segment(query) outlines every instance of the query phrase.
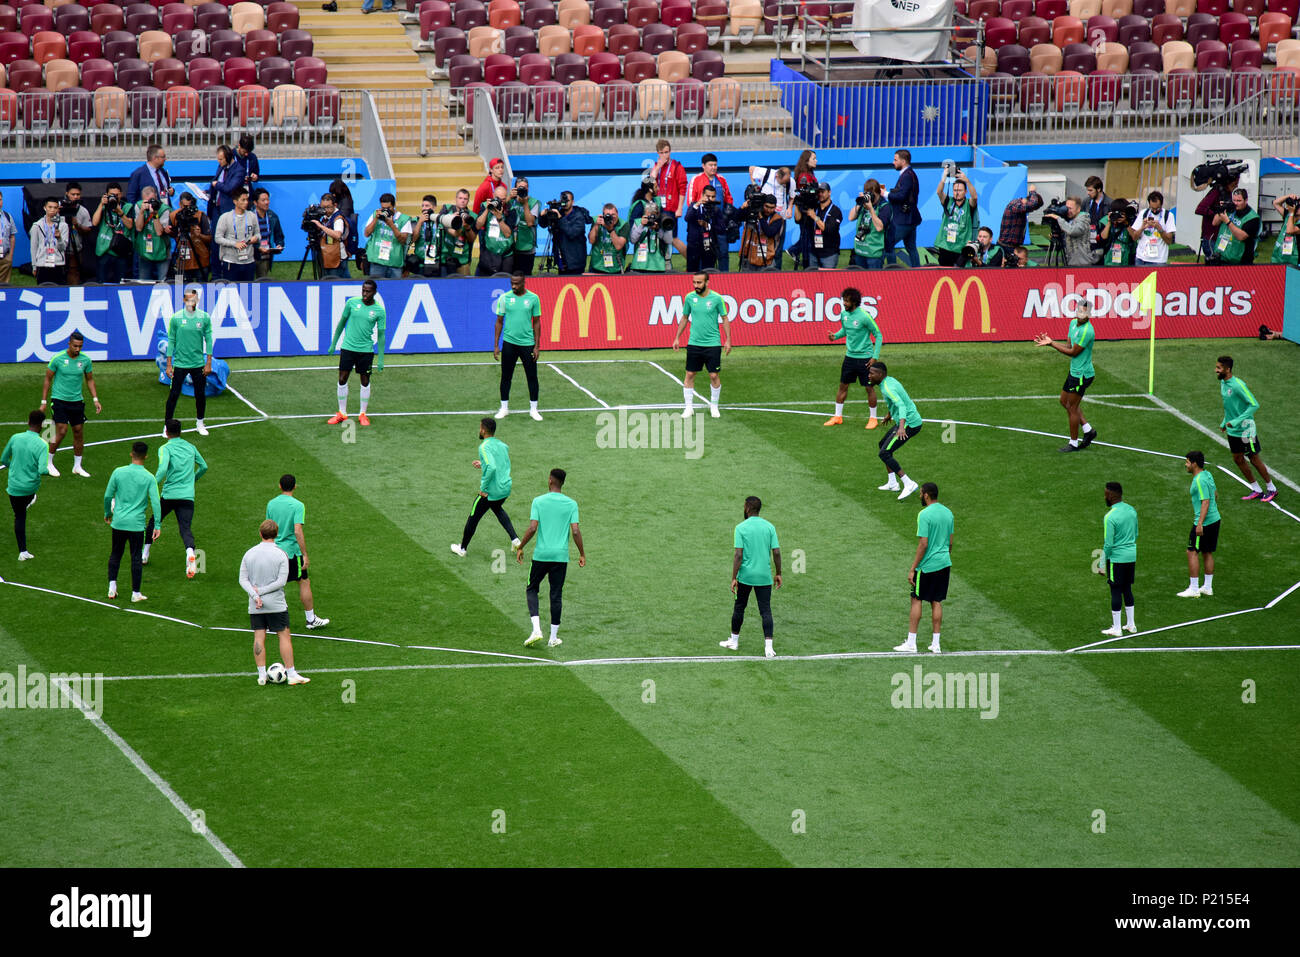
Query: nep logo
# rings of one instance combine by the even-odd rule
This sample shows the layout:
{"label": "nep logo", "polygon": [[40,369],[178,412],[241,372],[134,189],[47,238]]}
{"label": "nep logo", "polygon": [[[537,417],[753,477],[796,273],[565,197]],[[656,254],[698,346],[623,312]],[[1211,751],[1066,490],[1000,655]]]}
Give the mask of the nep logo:
{"label": "nep logo", "polygon": [[918,0],[890,0],[891,4],[894,8],[904,12],[916,12],[920,7]]}

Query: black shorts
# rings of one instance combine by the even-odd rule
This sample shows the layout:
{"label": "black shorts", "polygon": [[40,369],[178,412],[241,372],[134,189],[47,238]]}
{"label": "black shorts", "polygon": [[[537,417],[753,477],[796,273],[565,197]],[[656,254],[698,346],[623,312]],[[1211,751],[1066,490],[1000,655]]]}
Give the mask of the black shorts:
{"label": "black shorts", "polygon": [[350,372],[354,370],[361,375],[370,375],[374,356],[373,352],[359,352],[343,349],[340,351],[339,372]]}
{"label": "black shorts", "polygon": [[86,420],[84,400],[75,402],[56,399],[52,399],[52,414],[55,422],[75,426],[83,424]]}
{"label": "black shorts", "polygon": [[1262,447],[1257,436],[1253,439],[1249,441],[1237,436],[1228,435],[1227,438],[1230,451],[1233,454],[1244,454],[1250,456],[1258,455]]}
{"label": "black shorts", "polygon": [[1136,562],[1118,563],[1107,561],[1107,581],[1111,586],[1123,588],[1132,586],[1135,580]]}
{"label": "black shorts", "polygon": [[711,373],[718,373],[720,369],[722,346],[699,346],[687,344],[686,372],[696,373],[706,368]]}
{"label": "black shorts", "polygon": [[287,582],[303,580],[304,581],[309,579],[308,569],[299,567],[300,561],[299,557],[289,556],[289,572]]}
{"label": "black shorts", "polygon": [[272,612],[250,613],[250,623],[253,630],[264,630],[277,633],[289,628],[289,619],[287,611]]}
{"label": "black shorts", "polygon": [[1216,551],[1221,521],[1203,526],[1203,535],[1197,537],[1194,524],[1190,530],[1188,544],[1188,550],[1206,554],[1210,554]]}
{"label": "black shorts", "polygon": [[1073,375],[1069,375],[1062,387],[1062,392],[1075,393],[1082,397],[1095,380],[1095,376],[1085,378],[1081,380]]}
{"label": "black shorts", "polygon": [[930,572],[922,572],[918,569],[915,575],[915,582],[911,590],[912,597],[924,602],[940,603],[946,599],[949,582],[951,565],[942,569]]}
{"label": "black shorts", "polygon": [[858,382],[865,387],[870,385],[867,376],[873,360],[869,358],[858,358],[846,356],[842,363],[840,384],[850,384]]}

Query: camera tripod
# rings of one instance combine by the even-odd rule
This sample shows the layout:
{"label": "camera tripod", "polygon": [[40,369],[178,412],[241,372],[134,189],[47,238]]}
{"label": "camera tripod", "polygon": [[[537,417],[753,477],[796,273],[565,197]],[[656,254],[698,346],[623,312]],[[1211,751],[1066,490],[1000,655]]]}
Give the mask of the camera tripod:
{"label": "camera tripod", "polygon": [[[197,224],[197,218],[191,223],[187,218],[184,229],[186,236],[185,240],[181,240],[179,228],[176,242],[172,252],[167,271],[167,276],[173,276],[177,274],[177,265],[182,243],[188,243],[192,252],[194,251],[194,243],[189,231],[192,226]],[[200,281],[206,283],[209,278],[209,269],[200,264],[196,253],[193,257],[198,269]],[[211,249],[208,254],[211,255]]]}
{"label": "camera tripod", "polygon": [[318,230],[310,230],[308,234],[308,241],[302,257],[296,279],[301,280],[310,257],[312,268],[312,280],[320,281],[324,272],[319,245],[320,234]]}

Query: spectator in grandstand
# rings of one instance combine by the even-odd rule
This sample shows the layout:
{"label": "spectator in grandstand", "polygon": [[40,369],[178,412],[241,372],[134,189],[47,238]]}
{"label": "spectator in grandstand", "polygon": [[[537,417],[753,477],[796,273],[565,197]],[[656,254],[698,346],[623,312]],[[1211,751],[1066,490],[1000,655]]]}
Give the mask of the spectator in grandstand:
{"label": "spectator in grandstand", "polygon": [[1168,263],[1169,249],[1174,240],[1175,230],[1175,218],[1173,212],[1163,207],[1163,195],[1160,191],[1154,190],[1148,194],[1148,209],[1140,222],[1134,223],[1128,230],[1130,238],[1136,243],[1136,264],[1141,265],[1159,265]]}
{"label": "spectator in grandstand", "polygon": [[33,273],[37,283],[63,283],[65,272],[65,258],[69,243],[68,223],[59,215],[60,203],[55,197],[46,198],[44,206],[44,217],[33,223],[29,236]]}
{"label": "spectator in grandstand", "polygon": [[487,175],[477,188],[474,194],[471,205],[472,212],[476,215],[482,212],[484,204],[495,195],[497,187],[503,185],[505,170],[504,159],[494,158],[489,161],[489,170]]}
{"label": "spectator in grandstand", "polygon": [[344,259],[357,259],[358,268],[364,270],[367,265],[360,242],[359,222],[350,188],[343,179],[337,178],[330,183],[329,191],[334,198],[336,207],[347,223],[347,230],[344,240],[345,250]]}
{"label": "spectator in grandstand", "polygon": [[134,249],[129,233],[130,227],[127,218],[130,214],[131,206],[122,202],[122,192],[119,182],[110,182],[92,218],[92,225],[98,229],[95,251],[96,259],[96,280],[102,284],[118,283],[127,277],[133,265]]}
{"label": "spectator in grandstand", "polygon": [[350,278],[347,258],[344,254],[348,229],[347,219],[337,207],[334,193],[327,192],[320,197],[319,203],[325,214],[315,223],[319,230],[319,235],[316,240],[320,253],[324,278],[334,277],[345,279]]}
{"label": "spectator in grandstand", "polygon": [[150,184],[142,188],[139,201],[135,203],[134,228],[135,251],[138,262],[136,273],[137,278],[161,283],[166,280],[171,257],[171,208],[165,199],[159,197],[157,189]]}
{"label": "spectator in grandstand", "polygon": [[1108,213],[1113,202],[1111,198],[1105,195],[1102,179],[1094,174],[1085,180],[1085,189],[1088,197],[1086,210],[1089,214],[1090,230],[1090,246],[1094,263],[1101,263],[1108,244],[1100,235],[1102,221]]}
{"label": "spectator in grandstand", "polygon": [[1094,264],[1091,248],[1091,226],[1089,214],[1083,208],[1083,201],[1081,197],[1073,196],[1066,199],[1067,216],[1063,218],[1051,213],[1045,214],[1044,219],[1051,218],[1056,219],[1065,239],[1066,264],[1072,266],[1086,266]]}
{"label": "spectator in grandstand", "polygon": [[1132,266],[1136,245],[1129,228],[1134,225],[1136,220],[1135,207],[1131,206],[1122,198],[1112,199],[1110,210],[1103,219],[1098,234],[1105,246],[1102,264],[1109,266]]}
{"label": "spectator in grandstand", "polygon": [[874,178],[868,178],[849,216],[849,221],[857,221],[854,248],[850,261],[851,265],[872,269],[883,269],[886,227],[885,216],[889,215],[888,202],[882,200],[883,186]]}
{"label": "spectator in grandstand", "polygon": [[979,221],[976,191],[964,172],[957,168],[952,177],[952,195],[948,195],[946,188],[948,177],[942,176],[936,189],[943,211],[935,246],[938,260],[941,266],[952,267],[958,265],[963,249],[974,237]]}
{"label": "spectator in grandstand", "polygon": [[408,271],[426,278],[438,276],[439,248],[438,202],[435,195],[427,194],[422,198],[420,215],[414,222],[410,250],[406,264]]}
{"label": "spectator in grandstand", "polygon": [[69,227],[69,245],[66,257],[66,282],[70,285],[78,285],[91,270],[86,268],[85,262],[89,257],[88,250],[93,247],[87,245],[87,238],[94,230],[90,213],[81,202],[82,188],[80,182],[72,181],[67,184],[61,213]]}
{"label": "spectator in grandstand", "polygon": [[1038,264],[1030,260],[1028,250],[1024,245],[1016,245],[1012,251],[1012,256],[1004,259],[1005,265],[1010,268],[1023,268],[1037,266]]}
{"label": "spectator in grandstand", "polygon": [[1218,213],[1213,219],[1219,229],[1214,244],[1214,250],[1207,262],[1232,265],[1253,265],[1257,237],[1261,224],[1258,214],[1249,204],[1247,191],[1238,187],[1231,192],[1232,210]]}
{"label": "spectator in grandstand", "polygon": [[915,172],[910,166],[911,156],[909,149],[901,149],[894,152],[893,165],[899,174],[896,184],[888,193],[888,200],[891,211],[891,230],[886,236],[886,257],[891,266],[896,260],[894,250],[896,244],[902,244],[912,267],[920,266],[920,260],[916,245],[916,228],[922,220],[919,210],[919,181]]}
{"label": "spectator in grandstand", "polygon": [[[777,197],[764,192],[758,200],[745,200],[738,211],[745,223],[741,238],[739,267],[741,271],[759,271],[776,270],[780,268],[780,242],[784,232],[785,218],[777,208]],[[761,202],[760,210],[756,218],[750,212],[750,202]]]}
{"label": "spectator in grandstand", "polygon": [[1003,249],[1004,259],[1010,259],[1014,247],[1021,244],[1025,241],[1027,230],[1027,216],[1043,205],[1043,199],[1031,183],[1025,197],[1012,200],[1004,207],[997,243]]}
{"label": "spectator in grandstand", "polygon": [[512,272],[514,228],[517,220],[515,212],[509,205],[509,192],[504,183],[497,183],[492,197],[485,202],[476,222],[476,228],[479,234],[479,260],[475,275],[486,276]]}
{"label": "spectator in grandstand", "polygon": [[177,208],[172,217],[176,240],[175,261],[176,272],[182,274],[186,282],[206,281],[210,261],[210,247],[213,239],[211,222],[206,214],[197,208],[195,196],[187,191],[180,194]]}
{"label": "spectator in grandstand", "polygon": [[806,210],[796,205],[794,219],[801,224],[804,246],[804,256],[810,268],[831,269],[837,267],[840,249],[840,227],[842,220],[842,213],[832,200],[831,188],[828,182],[824,181],[817,184],[817,206]]}
{"label": "spectator in grandstand", "polygon": [[369,275],[374,278],[400,279],[404,267],[407,241],[411,232],[411,219],[395,208],[395,195],[385,192],[380,198],[380,205],[369,218],[363,234],[367,237],[366,256],[369,266]]}
{"label": "spectator in grandstand", "polygon": [[[1297,247],[1300,242],[1297,238],[1300,234],[1300,225],[1297,221],[1297,214],[1300,209],[1300,196],[1292,195],[1274,198],[1273,205],[1281,218],[1282,223],[1272,251],[1271,262],[1277,264],[1285,264],[1295,266],[1300,264]],[[0,231],[4,227],[0,223]]]}
{"label": "spectator in grandstand", "polygon": [[257,215],[248,208],[249,194],[247,188],[240,186],[233,193],[234,209],[219,218],[214,236],[219,249],[222,279],[233,282],[251,282],[255,276],[255,254],[261,243]]}
{"label": "spectator in grandstand", "polygon": [[1198,203],[1194,213],[1202,218],[1201,231],[1201,251],[1207,260],[1212,256],[1214,243],[1218,233],[1218,225],[1215,221],[1217,214],[1225,204],[1231,205],[1231,193],[1239,184],[1239,175],[1222,184],[1222,189],[1216,184],[1211,189],[1212,179],[1199,183],[1193,178],[1190,185],[1194,192],[1209,190],[1208,194]]}
{"label": "spectator in grandstand", "polygon": [[600,218],[593,223],[588,235],[588,242],[590,246],[589,271],[594,273],[615,274],[623,272],[627,243],[626,226],[620,218],[616,204],[606,203],[602,210]]}
{"label": "spectator in grandstand", "polygon": [[241,135],[236,150],[237,159],[241,162],[245,169],[245,184],[251,191],[260,179],[260,162],[255,153],[255,139],[248,133]]}
{"label": "spectator in grandstand", "polygon": [[684,217],[687,225],[687,242],[686,265],[687,271],[693,274],[704,269],[716,268],[720,271],[727,271],[729,252],[727,236],[734,210],[730,204],[719,201],[716,187],[711,183],[706,183],[701,189],[698,201],[688,206]]}
{"label": "spectator in grandstand", "polygon": [[463,188],[457,191],[454,203],[443,206],[439,214],[439,222],[441,229],[441,245],[439,255],[440,266],[438,275],[446,277],[455,274],[468,275],[475,239],[475,218],[469,208],[470,196],[468,189]]}
{"label": "spectator in grandstand", "polygon": [[[785,166],[774,169],[762,167],[749,167],[751,182],[759,186],[762,192],[775,198],[777,211],[781,214],[782,220],[775,251],[774,264],[776,268],[780,268],[786,232],[786,224],[793,212],[791,201],[792,178],[790,168]],[[746,258],[742,253],[741,259],[742,269]]]}
{"label": "spectator in grandstand", "polygon": [[513,271],[522,272],[525,276],[532,275],[535,259],[537,218],[540,212],[540,202],[528,194],[529,183],[525,176],[515,177],[514,185],[509,194],[509,204],[515,215],[513,259]]}
{"label": "spectator in grandstand", "polygon": [[141,198],[143,187],[147,185],[154,185],[158,196],[169,203],[174,196],[174,189],[171,185],[170,175],[165,169],[166,153],[161,145],[154,143],[146,147],[146,162],[132,172],[129,178],[124,198],[126,202],[134,204]]}
{"label": "spectator in grandstand", "polygon": [[259,244],[256,253],[255,278],[262,278],[269,275],[275,256],[283,251],[285,244],[285,239],[278,215],[270,209],[270,195],[267,189],[259,187],[252,191],[253,207],[258,220]]}
{"label": "spectator in grandstand", "polygon": [[983,268],[990,267],[999,268],[1003,266],[1004,253],[1001,247],[993,243],[993,234],[990,227],[982,226],[977,232],[977,241],[978,251],[973,256],[963,257],[966,261],[964,265],[973,268]]}
{"label": "spectator in grandstand", "polygon": [[655,194],[655,182],[651,180],[642,183],[635,194],[629,212],[629,243],[632,248],[630,272],[662,273],[667,270],[672,251],[666,246],[665,236],[671,235],[670,230],[661,228],[672,216],[667,213],[661,213]]}
{"label": "spectator in grandstand", "polygon": [[579,275],[584,271],[587,260],[587,241],[588,229],[594,222],[586,208],[575,206],[573,193],[566,190],[561,193],[558,208],[546,210],[538,221],[552,232],[552,253],[560,275]]}
{"label": "spectator in grandstand", "polygon": [[[687,197],[687,177],[681,162],[671,159],[671,143],[666,139],[660,139],[656,145],[657,158],[642,179],[655,185],[655,195],[663,211],[673,216],[671,244],[680,253],[685,254],[685,245],[677,238],[677,221],[682,215]],[[671,259],[671,250],[667,250],[667,254]],[[635,217],[629,216],[629,221],[633,221]]]}
{"label": "spectator in grandstand", "polygon": [[16,223],[11,215],[3,209],[3,196],[0,194],[0,287],[9,285],[12,263],[13,253],[17,231]]}

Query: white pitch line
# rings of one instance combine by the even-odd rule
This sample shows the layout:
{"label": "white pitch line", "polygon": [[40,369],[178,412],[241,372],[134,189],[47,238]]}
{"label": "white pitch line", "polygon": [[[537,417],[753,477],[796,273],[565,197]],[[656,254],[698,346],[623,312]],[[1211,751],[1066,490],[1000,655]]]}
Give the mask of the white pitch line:
{"label": "white pitch line", "polygon": [[[148,434],[93,441],[84,443],[85,447],[99,446],[124,442],[131,442],[149,439],[161,439],[160,432],[156,430]],[[267,419],[243,419],[235,421],[214,423],[207,427],[211,430],[263,421]],[[184,430],[192,433],[194,429]]]}
{"label": "white pitch line", "polygon": [[404,647],[416,649],[461,653],[476,655],[498,657],[548,663],[557,663],[552,659],[547,659],[515,654],[466,649],[430,646],[408,645]]}
{"label": "white pitch line", "polygon": [[[1212,430],[1158,397],[1153,395],[1149,398],[1164,410],[1173,415],[1181,421],[1212,439],[1221,446],[1228,447],[1228,440],[1216,430]],[[1300,486],[1288,478],[1274,470],[1270,469],[1272,476],[1278,481],[1295,491],[1300,492]]]}
{"label": "white pitch line", "polygon": [[1297,582],[1266,604],[1264,609],[1270,609],[1294,592],[1300,588],[1300,582]]}
{"label": "white pitch line", "polygon": [[[296,637],[317,639],[399,648],[403,646],[392,643],[373,640],[367,640],[323,635],[312,633],[291,633],[291,637]],[[220,626],[206,626],[208,630],[213,630],[226,632],[249,633],[252,628],[236,628]]]}
{"label": "white pitch line", "polygon": [[265,418],[268,417],[266,413],[256,406],[231,385],[227,381],[226,389],[255,412]]}
{"label": "white pitch line", "polygon": [[[1058,433],[1053,433],[1025,428],[966,421],[924,418],[923,422],[943,424],[965,425],[1037,435],[1058,439],[1066,437]],[[1183,455],[1162,452],[1097,440],[1093,444],[1100,447],[1107,447],[1176,459],[1185,459]]]}
{"label": "white pitch line", "polygon": [[581,385],[573,378],[558,368],[556,364],[547,362],[547,366],[571,383],[581,391],[599,403],[603,408],[608,409],[610,408],[609,404],[605,402],[589,390]]}
{"label": "white pitch line", "polygon": [[[108,419],[96,417],[93,421],[88,418],[87,422],[92,422],[96,425],[113,424],[133,424],[152,423],[160,421],[157,417],[141,418],[128,418]],[[241,415],[239,416],[208,416],[204,421],[242,420],[248,417]],[[0,427],[26,425],[25,419],[24,422],[0,422]]]}
{"label": "white pitch line", "polygon": [[[81,698],[64,678],[58,678],[54,680],[63,693],[82,713],[85,718],[93,723],[184,817],[193,826],[197,816],[194,811],[156,771]],[[238,856],[207,826],[205,821],[200,831],[208,842],[232,868],[241,868],[245,866]]]}
{"label": "white pitch line", "polygon": [[1300,645],[1256,645],[1234,646],[1174,646],[1131,648],[1095,648],[1082,653],[1088,654],[1105,653],[1153,653],[1176,652],[1224,652],[1249,651],[1300,650]]}
{"label": "white pitch line", "polygon": [[[1059,395],[1016,395],[1012,396],[967,396],[945,397],[916,397],[913,401],[918,403],[963,402],[1042,400],[1057,399]],[[824,405],[833,404],[826,400],[795,400],[742,403],[728,403],[735,406],[761,405],[782,406],[805,405]],[[1097,398],[1146,398],[1145,394],[1100,394]],[[845,404],[867,404],[867,399],[846,399]],[[1133,407],[1156,411],[1149,406]],[[1091,401],[1093,396],[1086,396],[1084,401]]]}
{"label": "white pitch line", "polygon": [[[680,387],[685,388],[684,381],[672,373],[655,361],[646,359],[645,362],[673,380]],[[707,401],[703,397],[699,392],[693,390],[693,394],[703,402]]]}
{"label": "white pitch line", "polygon": [[203,630],[204,626],[188,621],[153,612],[123,606],[121,610],[127,612],[134,613],[165,620],[185,625]]}
{"label": "white pitch line", "polygon": [[1262,611],[1264,606],[1253,608],[1245,609],[1180,623],[1105,639],[1065,650],[1067,654],[1077,652],[1103,645],[1107,645],[1115,642],[1200,624],[1216,620]]}
{"label": "white pitch line", "polygon": [[[473,361],[464,362],[385,363],[385,370],[399,368],[475,367],[500,366],[498,361]],[[337,371],[337,364],[320,366],[274,367],[239,368],[230,370],[233,373],[291,372],[306,371]],[[558,359],[553,361],[557,363],[572,364],[638,363],[650,361],[640,358],[622,358],[618,359]]]}
{"label": "white pitch line", "polygon": [[108,602],[87,598],[83,596],[58,591],[51,589],[0,579],[0,584],[5,584],[16,587],[52,594],[106,607],[115,610],[122,610],[120,606]]}

